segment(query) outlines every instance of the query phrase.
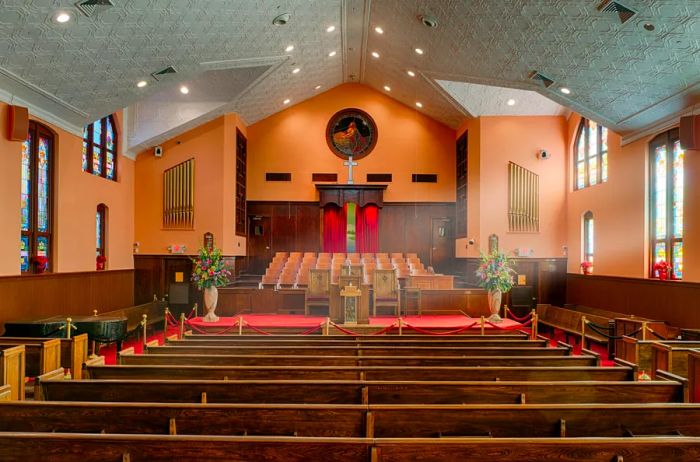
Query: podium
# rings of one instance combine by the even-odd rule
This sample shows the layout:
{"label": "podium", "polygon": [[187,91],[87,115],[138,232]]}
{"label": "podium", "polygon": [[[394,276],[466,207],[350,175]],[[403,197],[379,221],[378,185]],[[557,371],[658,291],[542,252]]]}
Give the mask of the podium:
{"label": "podium", "polygon": [[360,303],[361,291],[360,287],[356,286],[351,284],[341,289],[340,294],[342,302],[343,323],[347,325],[353,325],[357,324],[358,310]]}
{"label": "podium", "polygon": [[343,289],[351,285],[357,288],[360,293],[357,302],[357,315],[356,324],[369,324],[369,298],[370,286],[361,283],[363,277],[354,275],[339,275],[338,284],[332,284],[331,291],[331,319],[335,322],[345,323],[344,305],[341,293]]}

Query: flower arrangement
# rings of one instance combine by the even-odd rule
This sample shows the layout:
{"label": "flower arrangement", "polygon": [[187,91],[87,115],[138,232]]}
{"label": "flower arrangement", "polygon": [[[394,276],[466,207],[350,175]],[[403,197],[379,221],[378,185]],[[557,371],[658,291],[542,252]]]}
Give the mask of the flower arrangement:
{"label": "flower arrangement", "polygon": [[516,272],[511,268],[511,263],[504,253],[496,250],[487,255],[482,253],[480,264],[476,272],[479,286],[484,288],[490,292],[497,291],[504,293],[509,291],[514,284],[513,274]]}
{"label": "flower arrangement", "polygon": [[48,258],[45,256],[37,256],[32,258],[33,263],[37,266],[36,267],[37,273],[41,273],[45,272],[48,268]]}
{"label": "flower arrangement", "polygon": [[584,275],[588,275],[592,273],[593,266],[592,262],[588,261],[582,261],[580,265],[582,272]]}
{"label": "flower arrangement", "polygon": [[99,254],[96,258],[96,270],[103,270],[105,269],[105,265],[107,260],[105,256]]}
{"label": "flower arrangement", "polygon": [[226,267],[225,262],[219,249],[210,250],[207,246],[200,248],[197,258],[192,259],[194,266],[191,279],[197,286],[200,290],[212,287],[220,287],[224,286],[228,283],[231,273]]}
{"label": "flower arrangement", "polygon": [[670,264],[664,260],[660,260],[653,265],[653,270],[658,276],[660,280],[664,280],[668,279],[669,275],[673,278],[672,268]]}

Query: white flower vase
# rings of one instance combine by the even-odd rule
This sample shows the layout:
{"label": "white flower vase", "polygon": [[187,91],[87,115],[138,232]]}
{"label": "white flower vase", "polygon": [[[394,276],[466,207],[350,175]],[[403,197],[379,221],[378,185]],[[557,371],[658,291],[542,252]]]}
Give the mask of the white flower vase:
{"label": "white flower vase", "polygon": [[219,322],[219,317],[215,313],[216,306],[218,301],[218,290],[215,285],[204,289],[204,302],[206,314],[203,318],[203,322]]}
{"label": "white flower vase", "polygon": [[502,295],[501,290],[494,290],[488,292],[488,302],[490,314],[488,321],[494,323],[499,323],[503,321],[499,315],[501,305]]}

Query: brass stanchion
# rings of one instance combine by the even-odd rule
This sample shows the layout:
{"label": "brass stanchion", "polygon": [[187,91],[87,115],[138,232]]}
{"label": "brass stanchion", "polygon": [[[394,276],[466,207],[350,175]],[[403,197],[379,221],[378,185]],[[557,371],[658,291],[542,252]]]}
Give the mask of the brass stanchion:
{"label": "brass stanchion", "polygon": [[141,322],[142,330],[142,337],[143,335],[142,341],[144,350],[144,352],[147,346],[147,315],[143,313]]}
{"label": "brass stanchion", "polygon": [[481,330],[481,334],[482,336],[485,335],[485,317],[482,315],[480,319]]}
{"label": "brass stanchion", "polygon": [[71,319],[70,317],[66,319],[66,338],[69,339],[71,338],[72,322],[72,317]]}
{"label": "brass stanchion", "polygon": [[531,328],[531,338],[532,340],[536,340],[538,335],[538,316],[534,309],[533,311],[532,309]]}
{"label": "brass stanchion", "polygon": [[585,338],[586,318],[585,316],[582,316],[581,321],[581,347],[585,349]]}
{"label": "brass stanchion", "polygon": [[326,336],[330,335],[329,334],[330,324],[330,319],[331,318],[327,317],[325,323],[323,331],[323,335]]}
{"label": "brass stanchion", "polygon": [[198,315],[198,303],[195,303],[193,307],[194,313],[194,314],[195,319]]}
{"label": "brass stanchion", "polygon": [[646,335],[648,327],[647,326],[647,321],[643,321],[642,324],[642,340],[645,341],[646,339]]}
{"label": "brass stanchion", "polygon": [[239,331],[237,335],[242,336],[243,324],[244,320],[242,315],[239,316],[238,331]]}
{"label": "brass stanchion", "polygon": [[400,316],[398,319],[398,326],[399,336],[402,336],[403,324],[402,318]]}
{"label": "brass stanchion", "polygon": [[504,319],[507,319],[508,315],[508,305],[504,305],[503,316]]}
{"label": "brass stanchion", "polygon": [[181,313],[180,318],[180,339],[184,338],[185,322],[185,314],[183,313]]}
{"label": "brass stanchion", "polygon": [[169,309],[166,305],[164,312],[164,328],[163,332],[164,338],[164,345],[167,341],[168,333],[168,328],[169,324],[168,323],[168,319],[170,312],[169,313]]}

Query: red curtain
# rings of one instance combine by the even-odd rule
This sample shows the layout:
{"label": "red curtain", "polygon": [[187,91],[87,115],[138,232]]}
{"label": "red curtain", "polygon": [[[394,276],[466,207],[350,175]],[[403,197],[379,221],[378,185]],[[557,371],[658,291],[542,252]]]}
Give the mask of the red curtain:
{"label": "red curtain", "polygon": [[323,246],[324,252],[346,252],[347,244],[347,207],[341,208],[333,204],[329,204],[324,207],[323,222]]}
{"label": "red curtain", "polygon": [[364,207],[356,207],[356,248],[358,252],[367,253],[374,253],[379,250],[378,239],[378,214],[379,208],[373,204],[368,204]]}

